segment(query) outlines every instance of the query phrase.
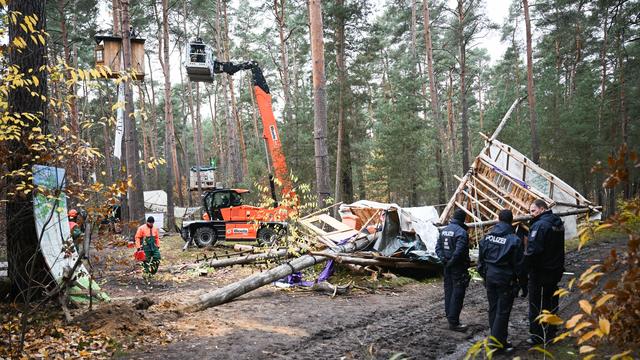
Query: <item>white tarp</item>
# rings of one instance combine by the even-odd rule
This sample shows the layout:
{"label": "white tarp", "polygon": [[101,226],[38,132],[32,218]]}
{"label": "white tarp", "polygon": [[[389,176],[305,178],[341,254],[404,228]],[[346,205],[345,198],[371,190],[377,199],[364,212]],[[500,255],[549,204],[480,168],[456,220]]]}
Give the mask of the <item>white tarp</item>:
{"label": "white tarp", "polygon": [[438,221],[439,216],[435,207],[430,206],[403,208],[396,204],[382,203],[366,200],[361,200],[351,204],[342,204],[339,209],[340,215],[352,213],[350,208],[367,208],[387,210],[391,209],[395,209],[398,213],[401,231],[416,233],[427,248],[427,251],[435,253],[435,248],[439,234],[438,230],[434,223]]}
{"label": "white tarp", "polygon": [[[167,210],[167,193],[163,190],[152,190],[150,191],[144,191],[144,207],[152,212],[162,213],[166,214]],[[183,218],[189,216],[197,211],[201,207],[194,207],[188,208],[174,206],[174,216],[177,218]]]}
{"label": "white tarp", "polygon": [[[33,202],[34,206],[34,214],[36,223],[37,235],[41,241],[41,252],[54,278],[58,281],[62,280],[64,267],[72,267],[78,258],[78,254],[74,251],[65,251],[65,248],[73,247],[67,216],[67,201],[66,196],[62,191],[65,169],[38,165],[33,165],[33,185],[44,187],[52,192],[60,191],[59,198],[48,197],[40,191],[36,191]],[[88,273],[86,269],[81,263],[77,269],[78,276]]]}

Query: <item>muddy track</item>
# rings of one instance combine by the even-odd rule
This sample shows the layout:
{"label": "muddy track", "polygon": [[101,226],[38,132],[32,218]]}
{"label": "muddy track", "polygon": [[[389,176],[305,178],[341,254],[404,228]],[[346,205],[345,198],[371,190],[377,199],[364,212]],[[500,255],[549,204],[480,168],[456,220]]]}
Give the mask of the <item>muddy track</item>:
{"label": "muddy track", "polygon": [[[266,286],[226,304],[200,312],[181,316],[167,316],[166,311],[149,309],[148,317],[157,316],[154,323],[164,331],[173,335],[173,341],[167,345],[143,349],[127,354],[123,358],[148,359],[304,359],[388,359],[394,354],[403,353],[411,359],[462,359],[471,345],[488,335],[487,303],[485,290],[481,283],[472,281],[466,295],[460,321],[470,326],[466,334],[449,331],[444,317],[442,281],[431,283],[416,283],[399,288],[382,290],[372,294],[361,291],[333,298],[323,294],[298,290],[288,291]],[[534,359],[540,354],[529,352],[525,341],[528,336],[527,299],[517,297],[511,315],[509,330],[510,341],[517,347],[517,355],[524,359]],[[567,254],[566,263],[567,271],[579,274],[591,265],[601,262],[615,244],[604,242],[593,248]],[[561,301],[560,314],[565,316],[574,309],[579,294],[572,294]],[[173,299],[185,300],[204,290],[189,283],[189,291],[174,292]],[[163,289],[165,295],[174,291]]]}

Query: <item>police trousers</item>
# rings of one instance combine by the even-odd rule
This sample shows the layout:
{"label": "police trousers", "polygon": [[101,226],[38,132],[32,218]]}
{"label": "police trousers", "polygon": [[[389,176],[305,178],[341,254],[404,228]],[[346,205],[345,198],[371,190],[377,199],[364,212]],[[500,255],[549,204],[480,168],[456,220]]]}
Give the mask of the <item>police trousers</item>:
{"label": "police trousers", "polygon": [[467,269],[453,268],[444,268],[444,282],[445,304],[445,313],[448,320],[449,324],[455,326],[460,324],[459,318],[463,305],[466,289],[468,286],[470,279]]}
{"label": "police trousers", "polygon": [[553,294],[558,290],[558,281],[550,280],[545,280],[532,276],[529,281],[529,321],[531,338],[535,341],[540,343],[551,340],[556,336],[557,326],[549,325],[542,325],[535,319],[541,314],[543,310],[547,310],[553,314],[557,314],[559,303],[559,297]]}
{"label": "police trousers", "polygon": [[506,345],[508,337],[508,325],[511,311],[518,288],[510,284],[497,284],[489,282],[485,284],[489,306],[489,321],[490,335],[494,338],[493,342],[498,342],[498,346],[502,347]]}

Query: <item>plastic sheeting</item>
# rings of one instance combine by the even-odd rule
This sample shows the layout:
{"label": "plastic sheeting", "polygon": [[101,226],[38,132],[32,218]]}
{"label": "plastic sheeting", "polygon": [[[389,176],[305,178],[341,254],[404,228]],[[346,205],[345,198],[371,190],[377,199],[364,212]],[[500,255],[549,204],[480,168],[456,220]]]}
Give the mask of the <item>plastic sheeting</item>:
{"label": "plastic sheeting", "polygon": [[364,223],[369,219],[365,216],[376,210],[385,210],[384,222],[379,237],[372,246],[372,250],[379,252],[384,256],[390,256],[401,249],[406,258],[435,263],[439,262],[435,252],[436,243],[440,232],[434,224],[440,217],[434,206],[403,208],[396,204],[382,203],[366,200],[362,200],[351,204],[342,204],[339,211],[342,217],[348,214],[356,215]]}

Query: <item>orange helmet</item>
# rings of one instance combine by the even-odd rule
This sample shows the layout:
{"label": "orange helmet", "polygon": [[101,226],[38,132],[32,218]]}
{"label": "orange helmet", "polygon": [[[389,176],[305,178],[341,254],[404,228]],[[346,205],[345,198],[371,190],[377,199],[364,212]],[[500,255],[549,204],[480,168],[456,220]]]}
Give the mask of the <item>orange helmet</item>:
{"label": "orange helmet", "polygon": [[68,211],[68,216],[69,218],[73,218],[77,217],[78,213],[77,210],[73,209],[72,209]]}

